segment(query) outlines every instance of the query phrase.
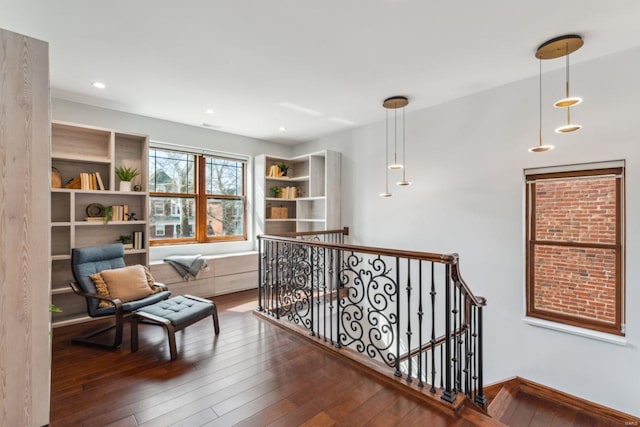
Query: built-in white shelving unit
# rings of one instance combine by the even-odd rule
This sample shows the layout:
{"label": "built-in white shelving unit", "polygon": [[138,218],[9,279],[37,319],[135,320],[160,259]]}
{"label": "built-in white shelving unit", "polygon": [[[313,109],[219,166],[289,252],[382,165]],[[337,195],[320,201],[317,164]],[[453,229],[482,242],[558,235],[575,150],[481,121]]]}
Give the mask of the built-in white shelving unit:
{"label": "built-in white shelving unit", "polygon": [[[71,250],[76,247],[115,243],[121,235],[131,235],[139,230],[144,234],[142,249],[128,249],[125,253],[125,261],[128,265],[139,264],[148,265],[148,136],[121,132],[114,130],[54,121],[51,133],[51,163],[60,173],[63,186],[81,173],[100,173],[105,190],[89,190],[58,188],[51,188],[51,287],[52,303],[64,311],[52,314],[53,326],[60,326],[88,320],[85,299],[74,294],[68,284],[74,279],[71,270]],[[106,206],[127,205],[130,213],[135,213],[137,219],[128,221],[87,221],[87,206],[94,203]],[[137,168],[142,174],[133,181],[142,187],[142,191],[118,192],[119,182],[114,169],[121,166]]]}
{"label": "built-in white shelving unit", "polygon": [[[273,234],[298,231],[312,231],[328,229],[336,229],[341,227],[340,208],[341,193],[340,178],[340,153],[334,151],[326,150],[291,158],[267,155],[257,156],[255,163],[256,191],[257,234]],[[286,177],[276,177],[268,176],[271,166],[286,163],[289,167]],[[273,188],[296,187],[297,198],[283,198],[275,194]],[[272,208],[283,208],[287,208],[287,218],[272,218]]]}

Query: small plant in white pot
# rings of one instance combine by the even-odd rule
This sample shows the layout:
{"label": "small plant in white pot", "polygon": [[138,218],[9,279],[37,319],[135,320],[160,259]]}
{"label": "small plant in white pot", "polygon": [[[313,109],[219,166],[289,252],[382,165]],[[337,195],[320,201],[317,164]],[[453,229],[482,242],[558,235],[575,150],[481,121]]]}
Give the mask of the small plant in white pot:
{"label": "small plant in white pot", "polygon": [[121,166],[115,169],[116,176],[120,179],[119,191],[131,191],[131,181],[136,177],[140,175],[140,172],[135,168],[128,167],[124,166]]}

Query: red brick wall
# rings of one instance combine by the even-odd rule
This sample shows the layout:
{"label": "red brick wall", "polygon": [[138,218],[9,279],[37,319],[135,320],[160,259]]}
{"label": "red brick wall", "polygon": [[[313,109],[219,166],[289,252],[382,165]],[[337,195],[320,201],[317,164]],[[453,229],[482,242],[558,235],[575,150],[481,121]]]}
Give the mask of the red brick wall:
{"label": "red brick wall", "polygon": [[[533,255],[535,286],[534,308],[542,310],[589,318],[611,323],[615,323],[615,289],[616,285],[615,268],[615,250],[537,245]],[[536,183],[535,230],[536,240],[612,244],[616,243],[616,185],[615,178],[590,179],[540,182]]]}

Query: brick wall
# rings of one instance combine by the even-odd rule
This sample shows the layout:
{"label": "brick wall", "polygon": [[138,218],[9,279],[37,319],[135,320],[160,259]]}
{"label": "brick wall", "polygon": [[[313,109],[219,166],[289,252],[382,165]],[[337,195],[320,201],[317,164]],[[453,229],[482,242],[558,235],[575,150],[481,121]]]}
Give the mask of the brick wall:
{"label": "brick wall", "polygon": [[[560,246],[537,245],[534,254],[535,297],[533,306],[538,309],[615,323],[615,289],[616,285],[615,268],[616,258],[614,249],[577,248]],[[536,240],[614,244],[616,240],[616,186],[615,177],[594,179],[536,182]]]}

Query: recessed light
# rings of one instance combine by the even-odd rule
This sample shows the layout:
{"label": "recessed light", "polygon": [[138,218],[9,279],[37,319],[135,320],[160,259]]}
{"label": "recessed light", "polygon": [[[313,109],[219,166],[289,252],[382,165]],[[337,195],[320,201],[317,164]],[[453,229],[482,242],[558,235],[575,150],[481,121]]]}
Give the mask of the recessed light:
{"label": "recessed light", "polygon": [[279,131],[287,131],[287,128],[283,126],[281,126],[277,129],[279,129]]}
{"label": "recessed light", "polygon": [[105,89],[106,87],[107,86],[103,83],[104,82],[96,81],[91,84],[96,88],[101,89]]}
{"label": "recessed light", "polygon": [[207,109],[206,108],[205,113],[210,114],[214,114],[214,110],[210,109]]}

